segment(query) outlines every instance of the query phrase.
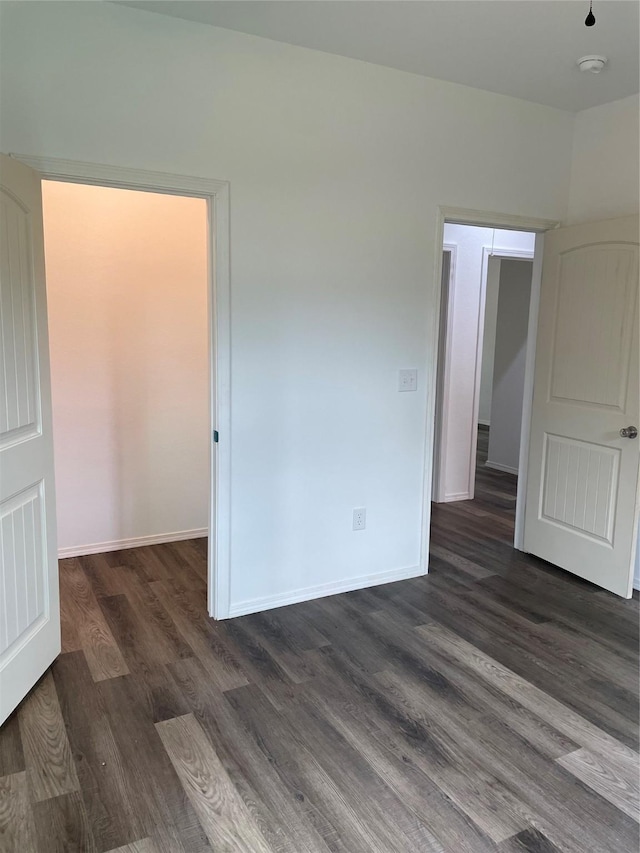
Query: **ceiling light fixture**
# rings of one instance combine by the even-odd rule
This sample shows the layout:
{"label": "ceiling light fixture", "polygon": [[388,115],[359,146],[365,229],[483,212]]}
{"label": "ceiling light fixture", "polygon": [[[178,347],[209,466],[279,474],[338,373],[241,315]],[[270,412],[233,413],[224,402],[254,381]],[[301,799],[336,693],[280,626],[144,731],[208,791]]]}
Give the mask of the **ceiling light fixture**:
{"label": "ceiling light fixture", "polygon": [[577,64],[582,71],[587,71],[596,74],[600,73],[608,62],[607,57],[600,55],[586,55],[577,60]]}
{"label": "ceiling light fixture", "polygon": [[593,14],[592,7],[592,2],[590,2],[590,7],[589,12],[585,20],[585,26],[590,27],[594,26],[596,22],[596,18]]}

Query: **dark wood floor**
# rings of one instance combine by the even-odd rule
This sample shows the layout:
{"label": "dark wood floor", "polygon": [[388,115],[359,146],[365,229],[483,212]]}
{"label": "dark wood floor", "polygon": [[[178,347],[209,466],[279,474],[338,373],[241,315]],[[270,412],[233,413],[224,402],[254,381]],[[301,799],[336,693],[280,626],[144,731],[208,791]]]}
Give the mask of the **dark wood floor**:
{"label": "dark wood floor", "polygon": [[472,853],[525,851],[587,853],[635,853],[638,849],[638,599],[625,602],[511,549],[516,478],[479,467],[476,501],[434,506],[431,575],[218,623],[207,618],[205,608],[205,548],[202,540],[61,561],[64,652],[0,731],[0,851],[118,851],[122,853],[229,851],[295,853],[370,853],[374,851]]}

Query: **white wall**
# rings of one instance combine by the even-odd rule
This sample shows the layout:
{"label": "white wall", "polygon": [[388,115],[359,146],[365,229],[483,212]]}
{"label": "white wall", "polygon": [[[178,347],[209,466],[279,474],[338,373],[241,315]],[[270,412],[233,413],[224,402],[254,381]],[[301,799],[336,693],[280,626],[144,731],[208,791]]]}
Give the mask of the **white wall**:
{"label": "white wall", "polygon": [[639,213],[640,183],[640,98],[636,95],[577,113],[576,119],[572,161],[568,217],[570,223],[632,215]]}
{"label": "white wall", "polygon": [[501,259],[492,255],[488,260],[485,293],[485,307],[481,371],[479,394],[478,423],[486,426],[490,426],[495,344]]}
{"label": "white wall", "polygon": [[522,419],[529,310],[531,296],[532,262],[502,259],[500,263],[500,272],[494,355],[494,367],[492,387],[492,417],[488,449],[487,466],[518,474]]}
{"label": "white wall", "polygon": [[[427,395],[425,371],[433,342],[425,335],[433,309],[437,208],[438,204],[557,219],[566,217],[573,116],[551,108],[331,55],[105,3],[1,3],[1,107],[0,150],[227,179],[231,183],[232,357],[232,603],[235,611],[419,571]],[[418,367],[418,392],[397,393],[397,370]],[[367,530],[352,532],[352,508],[367,506]]]}
{"label": "white wall", "polygon": [[43,183],[43,198],[50,339],[59,549],[78,554],[102,548],[101,543],[113,548],[140,538],[200,530],[208,524],[208,460],[209,444],[207,282],[207,213],[205,200],[47,181]]}
{"label": "white wall", "polygon": [[475,460],[471,454],[473,440],[477,425],[474,406],[476,383],[477,359],[483,355],[478,350],[479,328],[484,319],[480,318],[483,250],[513,250],[533,252],[535,236],[529,233],[451,224],[446,223],[444,233],[444,243],[456,245],[456,265],[453,297],[450,307],[452,313],[451,330],[446,357],[449,361],[448,384],[443,394],[447,412],[441,460],[442,497],[446,501],[462,500],[470,498],[475,475]]}

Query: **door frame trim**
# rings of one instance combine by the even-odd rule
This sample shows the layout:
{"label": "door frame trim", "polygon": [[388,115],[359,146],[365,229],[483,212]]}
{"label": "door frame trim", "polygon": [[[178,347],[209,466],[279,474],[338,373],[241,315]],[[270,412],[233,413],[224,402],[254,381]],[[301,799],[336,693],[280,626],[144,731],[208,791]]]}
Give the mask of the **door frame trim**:
{"label": "door frame trim", "polygon": [[533,260],[525,364],[521,428],[519,455],[514,534],[514,548],[524,552],[524,534],[526,499],[528,479],[529,445],[532,413],[539,310],[544,249],[544,232],[536,232]]}
{"label": "door frame trim", "polygon": [[[228,618],[230,607],[231,449],[231,311],[230,288],[230,185],[228,181],[160,172],[13,153],[11,156],[38,171],[43,179],[200,198],[207,200],[208,226],[209,386],[210,438],[210,494],[208,536],[208,614],[216,619]],[[217,430],[222,439],[213,444],[213,430]],[[211,376],[215,379],[212,392]]]}
{"label": "door frame trim", "polygon": [[[436,367],[436,384],[440,378],[441,399],[438,401],[436,388],[434,428],[434,461],[432,491],[432,501],[439,502],[445,502],[447,498],[444,492],[443,481],[443,469],[447,451],[447,441],[449,414],[450,364],[450,349],[449,345],[452,335],[452,321],[453,313],[452,308],[455,298],[455,287],[457,260],[457,244],[443,242],[442,252],[450,254],[449,265],[449,274],[447,286],[447,312],[444,336],[444,341],[438,340],[438,363]],[[439,313],[443,310],[442,300],[444,287],[441,279],[441,287]],[[439,332],[439,339],[443,328],[441,312],[438,326]]]}
{"label": "door frame trim", "polygon": [[[473,396],[473,422],[477,425],[478,421],[480,398],[480,388],[484,340],[484,332],[486,305],[486,296],[489,266],[490,258],[505,259],[516,259],[533,261],[534,253],[527,250],[495,248],[482,246],[481,277],[477,337],[477,346],[475,360],[475,376]],[[471,500],[475,497],[477,438],[477,428],[472,434],[471,449],[469,463],[469,472],[468,493]],[[527,345],[526,364],[529,364],[529,350],[532,346],[535,352],[535,334],[533,339],[527,338]],[[535,285],[532,278],[532,298]],[[526,384],[526,367],[525,369],[525,386]]]}
{"label": "door frame trim", "polygon": [[[435,432],[437,371],[439,336],[443,242],[444,243],[444,222],[502,229],[527,231],[540,234],[558,227],[561,221],[442,205],[437,207],[436,218],[434,262],[431,290],[427,293],[427,338],[429,342],[425,372],[427,389],[423,489],[421,550],[420,564],[424,572],[428,573],[431,512],[431,501],[436,447],[434,443]],[[523,408],[523,429],[521,439],[521,461],[525,462],[521,473],[526,479],[531,403],[527,398],[529,390],[528,373],[525,377],[525,404]],[[522,550],[522,522],[518,523],[518,518],[524,519],[524,493],[519,487],[516,508],[516,530],[520,532],[520,538],[514,541],[514,547]],[[522,445],[522,440],[525,436],[525,420],[526,424],[526,449]],[[527,359],[527,372],[534,369]],[[538,239],[536,239],[536,256],[538,247]],[[530,329],[532,320],[530,308]],[[537,311],[535,319],[537,332]],[[534,259],[534,278],[536,272]]]}

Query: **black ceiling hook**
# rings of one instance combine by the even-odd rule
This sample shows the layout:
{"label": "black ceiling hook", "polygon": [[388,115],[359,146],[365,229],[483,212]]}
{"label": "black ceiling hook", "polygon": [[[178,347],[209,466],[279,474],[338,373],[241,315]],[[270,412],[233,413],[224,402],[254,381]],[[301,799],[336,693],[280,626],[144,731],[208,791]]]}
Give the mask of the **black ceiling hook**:
{"label": "black ceiling hook", "polygon": [[594,26],[596,22],[596,18],[593,14],[592,7],[592,2],[590,2],[590,9],[588,14],[585,20],[585,26],[590,27]]}

